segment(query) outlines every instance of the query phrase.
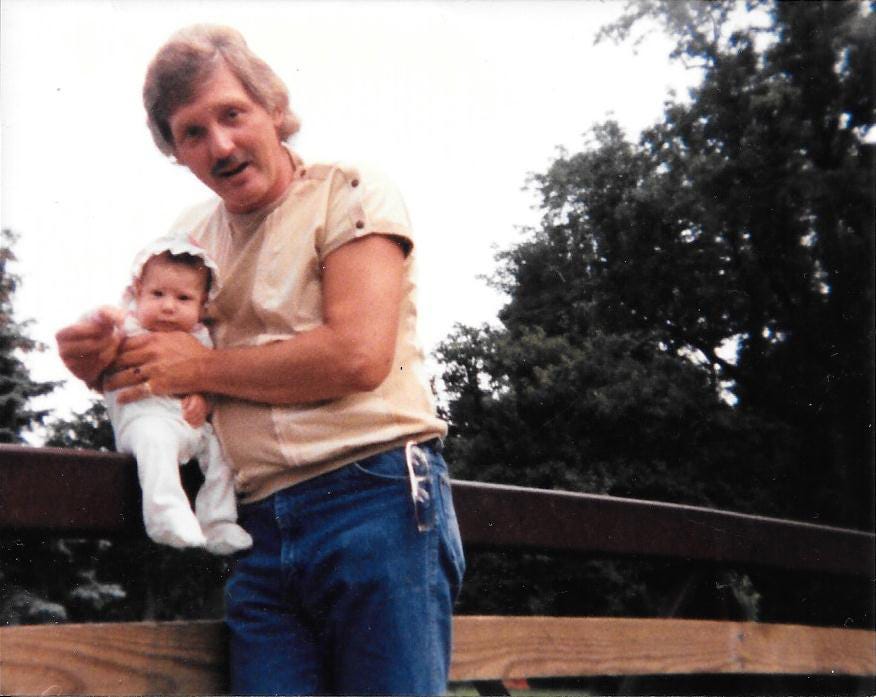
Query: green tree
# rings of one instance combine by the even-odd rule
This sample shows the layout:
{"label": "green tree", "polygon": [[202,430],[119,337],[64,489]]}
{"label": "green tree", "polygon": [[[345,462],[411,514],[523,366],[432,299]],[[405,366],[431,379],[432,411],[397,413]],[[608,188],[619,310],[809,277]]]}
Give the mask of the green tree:
{"label": "green tree", "polygon": [[19,322],[14,319],[13,300],[21,279],[9,268],[17,260],[12,250],[17,236],[10,230],[4,228],[0,234],[0,443],[20,443],[24,441],[22,434],[43,422],[47,414],[46,410],[35,410],[29,404],[31,399],[48,394],[57,387],[57,383],[34,381],[22,359],[22,354],[42,350],[42,346],[27,335],[29,321]]}
{"label": "green tree", "polygon": [[873,63],[874,16],[856,3],[780,3],[770,6],[770,42],[758,50],[754,30],[741,29],[718,41],[731,3],[652,3],[639,4],[680,33],[677,55],[701,59],[705,77],[688,102],[669,104],[664,119],[632,144],[613,122],[594,127],[586,151],[561,155],[546,173],[533,177],[545,210],[542,226],[528,240],[500,254],[495,284],[510,298],[500,314],[501,329],[460,327],[437,351],[447,367],[444,378],[460,471],[467,476],[640,495],[649,477],[664,481],[663,494],[671,498],[869,526],[872,442],[867,424],[872,407],[872,325],[873,301],[872,148],[862,141],[874,110],[866,71],[858,75],[851,67]]}
{"label": "green tree", "polygon": [[[671,105],[663,122],[644,135],[639,148],[655,162],[668,201],[673,192],[683,192],[661,222],[678,223],[672,235],[708,261],[697,268],[721,280],[696,279],[699,295],[677,283],[673,289],[693,298],[686,323],[665,296],[657,296],[662,317],[678,343],[700,350],[725,378],[732,381],[740,412],[784,426],[792,436],[783,446],[797,473],[778,484],[773,499],[791,494],[792,514],[873,529],[873,436],[873,146],[865,140],[874,119],[874,56],[876,14],[861,2],[753,3],[753,7],[768,14],[768,28],[731,30],[725,21],[734,5],[729,2],[695,3],[644,2],[636,5],[612,30],[622,38],[641,17],[661,20],[677,41],[676,54],[704,65],[704,79],[688,105]],[[715,351],[722,334],[739,341],[736,361],[726,361]],[[675,265],[669,273],[688,273],[692,268]]]}
{"label": "green tree", "polygon": [[104,402],[95,399],[87,409],[79,413],[75,413],[68,419],[56,418],[48,422],[46,446],[68,448],[81,448],[106,451],[111,451],[115,449],[113,431]]}
{"label": "green tree", "polygon": [[[873,118],[874,13],[856,2],[752,3],[744,17],[730,19],[741,6],[731,2],[635,2],[606,35],[625,39],[643,19],[659,20],[677,41],[674,56],[700,68],[703,79],[687,100],[669,102],[662,119],[632,143],[612,121],[594,127],[582,153],[561,153],[547,171],[531,178],[545,210],[542,223],[526,240],[499,254],[494,283],[508,295],[497,327],[459,327],[439,348],[452,431],[447,450],[458,477],[685,502],[872,528],[873,457],[870,421],[873,405],[873,148],[864,141]],[[628,608],[654,607],[658,577],[624,572],[611,600]],[[617,589],[631,590],[641,581],[641,591],[618,601]]]}

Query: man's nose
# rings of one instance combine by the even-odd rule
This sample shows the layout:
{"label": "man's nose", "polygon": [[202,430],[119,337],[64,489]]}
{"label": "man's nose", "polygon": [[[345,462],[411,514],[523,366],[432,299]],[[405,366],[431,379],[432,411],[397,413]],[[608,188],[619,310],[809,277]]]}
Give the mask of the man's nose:
{"label": "man's nose", "polygon": [[219,125],[210,130],[210,136],[209,140],[211,156],[216,160],[228,157],[232,153],[234,146],[230,133],[224,128]]}

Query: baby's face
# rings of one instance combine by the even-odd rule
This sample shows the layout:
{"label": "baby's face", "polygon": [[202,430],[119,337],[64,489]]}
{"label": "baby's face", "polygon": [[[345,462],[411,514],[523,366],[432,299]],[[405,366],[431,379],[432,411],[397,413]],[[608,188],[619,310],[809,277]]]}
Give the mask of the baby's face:
{"label": "baby's face", "polygon": [[206,291],[207,270],[203,268],[194,268],[160,257],[153,257],[146,264],[137,287],[137,306],[136,317],[146,330],[163,332],[176,331],[190,331],[199,321]]}

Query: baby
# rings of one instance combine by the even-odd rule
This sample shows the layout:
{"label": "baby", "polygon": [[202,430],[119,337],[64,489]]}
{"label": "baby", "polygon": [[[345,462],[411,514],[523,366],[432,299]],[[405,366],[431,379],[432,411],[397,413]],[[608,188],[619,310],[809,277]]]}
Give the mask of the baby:
{"label": "baby", "polygon": [[[156,542],[177,547],[204,547],[215,554],[230,554],[251,546],[252,538],[236,523],[237,513],[231,472],[212,428],[205,420],[211,408],[203,395],[193,394],[182,397],[154,396],[125,405],[117,404],[117,392],[107,392],[105,396],[118,451],[134,454],[144,502],[142,508],[146,533]],[[114,322],[118,330],[129,336],[149,332],[183,331],[191,334],[205,345],[212,347],[209,335],[201,320],[205,303],[217,292],[218,278],[215,265],[199,247],[177,238],[157,240],[135,258],[132,285],[127,292],[128,309],[100,308],[102,319]],[[179,465],[196,457],[206,480],[197,494],[194,513],[180,482]]]}

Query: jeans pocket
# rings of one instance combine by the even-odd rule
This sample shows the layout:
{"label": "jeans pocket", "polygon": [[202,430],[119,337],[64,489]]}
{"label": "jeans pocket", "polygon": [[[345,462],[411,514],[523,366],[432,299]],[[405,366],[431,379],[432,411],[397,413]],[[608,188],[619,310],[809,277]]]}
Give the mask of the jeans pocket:
{"label": "jeans pocket", "polygon": [[465,558],[459,528],[452,497],[452,489],[449,477],[442,472],[438,477],[439,481],[441,518],[440,531],[445,570],[451,583],[454,598],[458,595],[466,567]]}

